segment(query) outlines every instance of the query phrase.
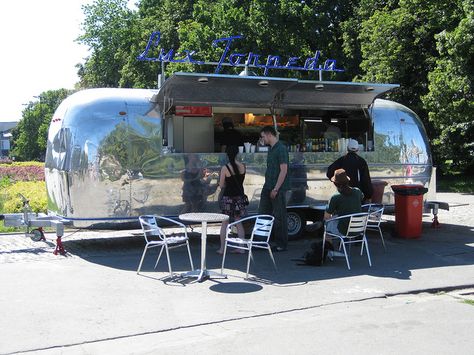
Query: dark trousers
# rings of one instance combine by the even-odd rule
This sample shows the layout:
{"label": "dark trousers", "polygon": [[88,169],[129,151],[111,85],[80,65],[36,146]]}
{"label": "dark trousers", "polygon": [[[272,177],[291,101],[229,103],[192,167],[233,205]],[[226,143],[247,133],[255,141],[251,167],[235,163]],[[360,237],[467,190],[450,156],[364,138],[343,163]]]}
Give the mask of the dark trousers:
{"label": "dark trousers", "polygon": [[277,246],[285,249],[287,248],[288,240],[287,212],[286,207],[286,191],[280,191],[274,199],[270,199],[270,194],[271,190],[266,189],[262,189],[259,206],[258,210],[259,214],[268,214],[274,216],[275,219],[273,229],[274,239]]}

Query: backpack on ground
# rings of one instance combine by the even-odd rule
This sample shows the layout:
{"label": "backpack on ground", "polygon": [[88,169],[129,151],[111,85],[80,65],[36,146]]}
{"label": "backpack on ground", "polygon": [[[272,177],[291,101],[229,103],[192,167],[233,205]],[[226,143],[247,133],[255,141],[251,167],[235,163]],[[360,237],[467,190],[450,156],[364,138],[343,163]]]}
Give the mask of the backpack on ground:
{"label": "backpack on ground", "polygon": [[322,245],[322,241],[316,241],[311,244],[310,250],[306,251],[301,259],[297,260],[303,262],[297,265],[301,265],[320,266],[326,261],[327,255],[329,250],[334,250],[333,245],[329,241],[325,241],[324,256],[323,255]]}

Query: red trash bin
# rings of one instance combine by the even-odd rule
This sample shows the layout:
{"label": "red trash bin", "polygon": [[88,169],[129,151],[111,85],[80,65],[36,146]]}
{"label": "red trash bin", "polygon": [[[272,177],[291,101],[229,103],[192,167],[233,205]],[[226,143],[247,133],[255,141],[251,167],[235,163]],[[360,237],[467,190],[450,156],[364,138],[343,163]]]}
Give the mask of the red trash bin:
{"label": "red trash bin", "polygon": [[391,187],[395,194],[395,228],[397,236],[404,238],[417,238],[421,236],[422,230],[423,197],[423,194],[429,190],[422,185],[412,184],[404,184],[402,185],[392,185]]}

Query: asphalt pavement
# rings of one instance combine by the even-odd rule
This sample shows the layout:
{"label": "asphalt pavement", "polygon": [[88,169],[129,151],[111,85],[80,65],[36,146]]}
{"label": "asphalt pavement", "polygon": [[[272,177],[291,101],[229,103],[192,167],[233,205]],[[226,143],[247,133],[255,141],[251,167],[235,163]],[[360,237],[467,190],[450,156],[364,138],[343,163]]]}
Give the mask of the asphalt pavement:
{"label": "asphalt pavement", "polygon": [[[439,211],[440,228],[432,228],[432,215],[424,214],[422,237],[415,239],[394,238],[391,233],[394,227],[393,217],[385,215],[383,227],[387,250],[383,249],[380,239],[374,231],[368,234],[373,266],[369,268],[366,256],[360,256],[356,247],[351,252],[351,270],[347,269],[344,258],[336,258],[320,267],[300,266],[293,259],[301,257],[313,240],[312,235],[290,242],[288,252],[275,253],[277,272],[265,252],[256,252],[250,271],[253,278],[245,280],[246,255],[228,254],[225,272],[228,278],[207,280],[201,283],[191,283],[189,279],[169,276],[165,259],[161,260],[156,270],[153,269],[156,252],[147,256],[140,276],[135,273],[144,245],[139,231],[70,231],[63,237],[66,256],[54,255],[54,234],[48,234],[46,242],[34,242],[22,235],[0,235],[0,354],[28,353],[43,354],[216,354],[220,353],[299,354],[330,352],[334,354],[422,354],[471,353],[474,342],[471,331],[474,321],[474,195],[438,194],[438,200],[451,203],[450,211]],[[214,252],[218,247],[217,226],[209,229],[207,266],[212,270],[220,271],[221,256]],[[189,271],[185,248],[171,251],[172,266],[177,273]],[[200,250],[199,227],[191,235],[191,249],[195,265],[199,265]]]}

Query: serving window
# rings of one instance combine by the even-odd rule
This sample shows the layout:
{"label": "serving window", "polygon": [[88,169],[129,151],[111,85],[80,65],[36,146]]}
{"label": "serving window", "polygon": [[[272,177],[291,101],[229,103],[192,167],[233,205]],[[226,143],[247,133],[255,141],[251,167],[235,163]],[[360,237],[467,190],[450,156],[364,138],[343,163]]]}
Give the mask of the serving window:
{"label": "serving window", "polygon": [[[359,142],[361,151],[373,150],[373,124],[367,112],[360,111],[293,111],[275,115],[277,125],[281,140],[288,145],[290,151],[329,152],[344,150],[347,139],[352,138]],[[272,115],[265,113],[242,112],[244,113],[227,112],[229,113],[214,113],[215,151],[220,151],[224,129],[222,121],[231,121],[235,129],[241,133],[244,141],[257,145],[262,127],[274,124]]]}
{"label": "serving window", "polygon": [[322,111],[300,112],[300,120],[302,136],[301,142],[303,151],[322,151],[327,152],[340,151],[344,151],[347,144],[347,139],[351,138],[358,141],[360,151],[369,151],[373,150],[373,124],[371,119],[367,112],[362,109],[357,111]]}
{"label": "serving window", "polygon": [[[342,151],[344,139],[356,138],[361,146],[359,150],[371,150],[373,146],[373,126],[367,110],[376,98],[399,86],[394,84],[318,81],[268,77],[264,80],[260,77],[194,73],[174,73],[161,87],[157,94],[152,97],[152,101],[161,104],[188,105],[212,107],[213,142],[211,151],[219,151],[223,144],[222,137],[222,117],[230,116],[235,128],[241,132],[246,142],[256,144],[261,126],[266,125],[276,114],[276,123],[280,132],[280,138],[292,149],[304,150],[311,147],[310,151]],[[326,134],[326,118],[334,125],[332,135]],[[170,112],[167,107],[164,112]],[[178,111],[173,112],[178,116]]]}
{"label": "serving window", "polygon": [[367,110],[331,110],[295,111],[279,112],[273,116],[266,109],[249,109],[211,108],[209,116],[187,116],[177,111],[167,117],[165,130],[166,136],[164,140],[173,151],[183,153],[200,153],[223,152],[222,147],[229,143],[224,128],[224,122],[230,123],[239,135],[238,141],[240,146],[247,142],[258,147],[261,128],[269,125],[273,126],[275,118],[280,136],[280,140],[287,144],[290,151],[314,152],[342,152],[346,150],[347,139],[352,138],[358,141],[360,151],[373,151],[373,124]]}

